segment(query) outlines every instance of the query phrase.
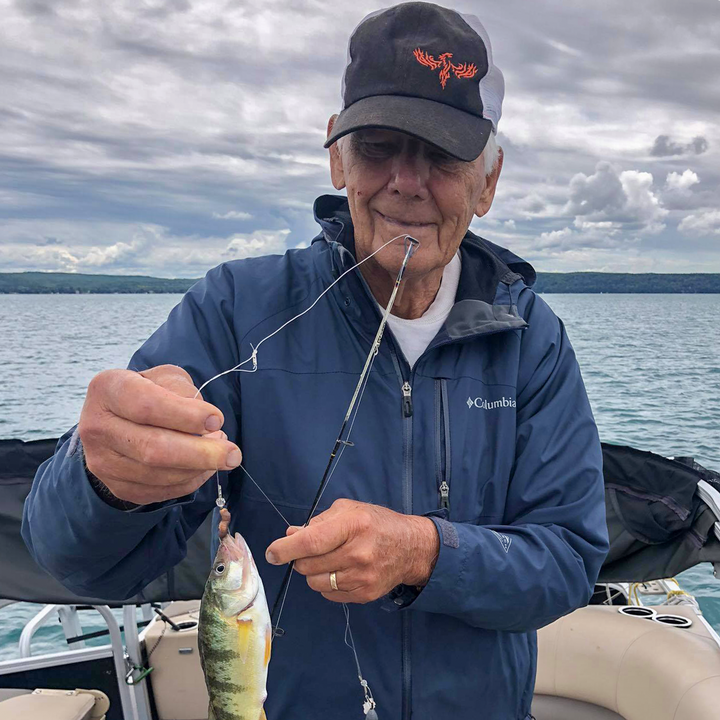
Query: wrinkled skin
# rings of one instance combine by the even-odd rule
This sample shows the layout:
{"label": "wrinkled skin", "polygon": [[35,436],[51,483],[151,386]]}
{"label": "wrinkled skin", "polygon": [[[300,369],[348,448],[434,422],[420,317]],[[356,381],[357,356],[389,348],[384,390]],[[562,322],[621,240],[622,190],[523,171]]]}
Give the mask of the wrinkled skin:
{"label": "wrinkled skin", "polygon": [[79,430],[88,469],[105,485],[115,498],[138,504],[147,504],[184,496],[193,492],[218,470],[228,470],[241,464],[240,449],[220,430],[225,419],[219,409],[196,396],[197,390],[189,374],[181,368],[173,365],[163,365],[140,372],[125,370],[107,370],[96,375],[90,383],[79,422]]}
{"label": "wrinkled skin", "polygon": [[[336,189],[346,189],[353,222],[357,260],[361,260],[397,235],[408,233],[421,243],[408,265],[401,296],[394,306],[393,314],[407,318],[420,317],[432,302],[439,288],[444,268],[456,252],[474,216],[483,217],[491,207],[502,165],[502,152],[493,173],[486,177],[483,156],[472,162],[459,161],[428,144],[399,132],[373,129],[354,133],[330,147],[330,165],[333,184]],[[404,256],[404,244],[396,241],[360,268],[378,303],[385,306]],[[334,123],[334,116],[329,124],[329,131]]]}
{"label": "wrinkled skin", "polygon": [[[295,569],[306,577],[308,585],[331,601],[366,603],[386,594],[399,583],[418,587],[427,583],[439,551],[439,544],[434,524],[426,518],[398,513],[383,507],[352,500],[339,499],[326,511],[313,518],[306,528],[288,527],[286,538],[277,541],[269,547],[266,557],[272,564],[281,564],[296,560]],[[333,590],[330,583],[330,574],[335,571],[338,590]]]}

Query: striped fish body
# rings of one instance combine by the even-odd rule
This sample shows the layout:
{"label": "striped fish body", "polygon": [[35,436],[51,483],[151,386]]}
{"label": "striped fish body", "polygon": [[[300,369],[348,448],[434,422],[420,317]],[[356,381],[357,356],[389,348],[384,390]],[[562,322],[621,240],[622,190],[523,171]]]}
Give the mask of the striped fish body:
{"label": "striped fish body", "polygon": [[205,587],[200,610],[198,636],[201,661],[210,701],[209,720],[266,720],[263,705],[266,698],[266,682],[271,640],[271,621],[262,582],[249,549],[241,536],[228,534],[222,540]]}

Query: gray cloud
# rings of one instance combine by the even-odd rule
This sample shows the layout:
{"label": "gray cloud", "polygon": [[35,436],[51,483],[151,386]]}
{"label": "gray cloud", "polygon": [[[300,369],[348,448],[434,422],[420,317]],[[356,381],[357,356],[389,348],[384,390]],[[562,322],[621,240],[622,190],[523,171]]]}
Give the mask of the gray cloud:
{"label": "gray cloud", "polygon": [[655,140],[653,146],[650,151],[650,155],[657,157],[662,157],[676,155],[682,155],[692,153],[698,155],[706,152],[709,146],[707,139],[701,136],[694,137],[689,143],[685,144],[672,141],[668,135],[658,135]]}
{"label": "gray cloud", "polygon": [[589,177],[581,173],[574,176],[570,182],[570,197],[567,210],[569,214],[580,216],[602,214],[620,210],[626,204],[627,198],[617,173],[610,163],[602,162],[597,165],[595,173]]}
{"label": "gray cloud", "polygon": [[707,151],[709,144],[706,138],[699,136],[693,139],[688,147],[696,154],[701,154]]}
{"label": "gray cloud", "polygon": [[[210,0],[202,4],[188,0],[115,0],[18,0],[4,9],[5,40],[0,48],[0,269],[100,268],[114,272],[198,274],[234,252],[261,252],[306,243],[318,231],[310,212],[315,196],[331,190],[323,141],[328,115],[338,110],[348,34],[364,14],[379,7],[372,1]],[[457,0],[456,9],[481,14],[507,82],[506,101],[500,127],[506,162],[490,216],[472,224],[484,235],[551,264],[543,269],[611,267],[626,252],[648,250],[669,270],[697,239],[704,270],[720,267],[713,222],[720,195],[720,84],[715,68],[720,14],[704,0],[641,0],[630,5],[619,0],[577,7],[560,0],[511,0],[479,9],[475,0]],[[688,171],[701,180],[689,185]]]}
{"label": "gray cloud", "polygon": [[685,146],[671,141],[668,135],[661,135],[656,138],[653,146],[650,152],[651,155],[659,157],[674,155],[680,155],[684,154],[686,150]]}
{"label": "gray cloud", "polygon": [[597,164],[594,175],[588,176],[580,172],[570,181],[570,198],[565,210],[567,214],[575,216],[576,225],[612,223],[614,227],[622,226],[627,231],[654,234],[665,228],[663,221],[669,211],[664,207],[653,185],[654,179],[651,173],[634,170],[619,170],[608,162],[603,161]]}
{"label": "gray cloud", "polygon": [[52,16],[56,15],[55,10],[50,2],[44,2],[41,0],[16,0],[15,6],[21,14],[32,17],[43,17]]}

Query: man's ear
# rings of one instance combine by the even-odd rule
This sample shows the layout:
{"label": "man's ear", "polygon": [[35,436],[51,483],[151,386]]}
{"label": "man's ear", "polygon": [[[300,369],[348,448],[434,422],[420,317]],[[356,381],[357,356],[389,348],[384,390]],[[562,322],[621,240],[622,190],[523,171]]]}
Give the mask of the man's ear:
{"label": "man's ear", "polygon": [[[346,186],[341,155],[337,142],[335,142],[329,148],[330,166],[331,180],[333,185],[336,190],[341,190]],[[327,133],[327,137],[330,137],[334,124],[339,115],[335,114],[330,117],[328,122]]]}
{"label": "man's ear", "polygon": [[498,158],[494,168],[490,175],[486,176],[486,186],[481,194],[475,209],[475,215],[482,218],[490,209],[494,198],[498,180],[502,169],[504,154],[502,148],[498,147]]}

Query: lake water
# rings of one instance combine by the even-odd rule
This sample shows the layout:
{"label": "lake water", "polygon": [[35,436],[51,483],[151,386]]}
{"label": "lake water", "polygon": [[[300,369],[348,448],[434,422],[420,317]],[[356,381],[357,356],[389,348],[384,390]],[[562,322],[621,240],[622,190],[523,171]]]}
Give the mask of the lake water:
{"label": "lake water", "polygon": [[[544,295],[545,299],[564,321],[578,357],[602,439],[668,455],[690,455],[709,468],[720,469],[720,300],[720,295]],[[125,366],[133,352],[165,318],[172,307],[180,300],[180,295],[0,295],[0,437],[26,440],[58,436],[77,421],[88,382],[99,370]],[[696,596],[708,620],[720,631],[720,581],[714,579],[709,566],[699,566],[679,577],[682,586]],[[16,656],[17,642],[23,625],[40,607],[28,604],[17,604],[0,609],[0,660]],[[34,653],[57,651],[65,645],[60,627],[54,624],[40,630],[33,641]],[[102,627],[86,613],[85,629]]]}

